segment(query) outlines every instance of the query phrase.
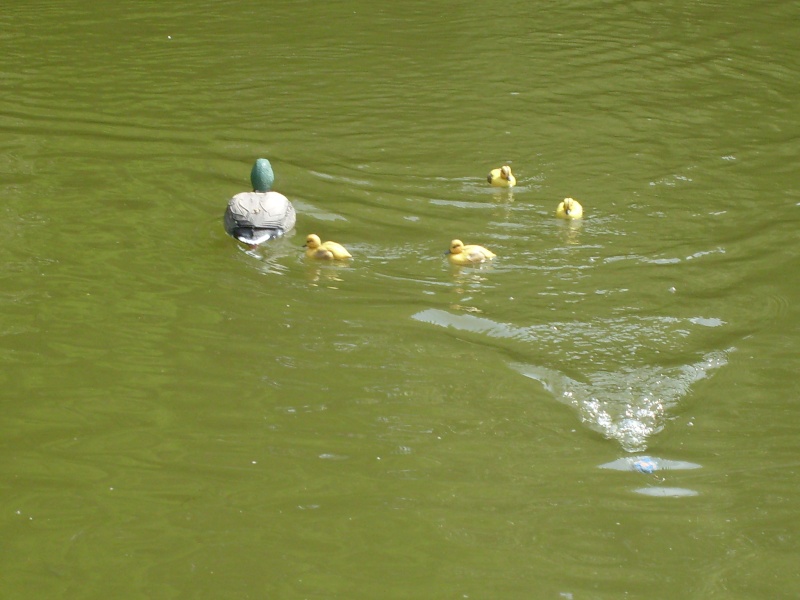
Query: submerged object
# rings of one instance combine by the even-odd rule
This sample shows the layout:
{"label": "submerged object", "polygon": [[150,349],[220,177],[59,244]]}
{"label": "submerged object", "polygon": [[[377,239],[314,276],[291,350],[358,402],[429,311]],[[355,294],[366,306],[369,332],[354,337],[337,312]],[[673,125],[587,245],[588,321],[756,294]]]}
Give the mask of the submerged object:
{"label": "submerged object", "polygon": [[640,457],[635,460],[632,465],[634,469],[640,472],[649,474],[653,472],[658,469],[658,465],[654,460],[649,457]]}
{"label": "submerged object", "polygon": [[700,464],[684,461],[679,461],[664,459],[644,455],[619,458],[614,461],[600,465],[599,468],[623,471],[633,471],[650,474],[656,471],[665,470],[685,470],[703,468]]}

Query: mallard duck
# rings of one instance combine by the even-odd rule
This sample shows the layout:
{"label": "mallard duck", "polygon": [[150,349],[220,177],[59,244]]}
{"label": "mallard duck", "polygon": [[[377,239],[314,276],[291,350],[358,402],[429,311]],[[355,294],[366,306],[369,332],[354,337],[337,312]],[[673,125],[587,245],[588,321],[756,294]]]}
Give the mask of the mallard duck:
{"label": "mallard duck", "polygon": [[556,217],[567,219],[581,219],[583,211],[581,204],[578,201],[568,197],[559,203],[556,213]]}
{"label": "mallard duck", "polygon": [[455,239],[451,241],[449,250],[446,253],[451,263],[460,265],[464,265],[482,263],[488,260],[492,260],[496,255],[484,247],[477,245],[465,245],[461,240]]}
{"label": "mallard duck", "polygon": [[274,180],[273,170],[268,159],[259,158],[252,168],[250,177],[253,191],[236,194],[229,201],[224,217],[224,225],[227,233],[241,242],[254,246],[283,235],[294,227],[296,220],[296,213],[290,201],[282,194],[271,190]]}
{"label": "mallard duck", "polygon": [[510,166],[505,165],[503,166],[492,170],[487,177],[487,181],[493,186],[500,187],[512,187],[516,184],[516,180],[511,171]]}
{"label": "mallard duck", "polygon": [[342,245],[332,241],[321,242],[321,239],[315,234],[309,234],[304,245],[306,248],[306,256],[316,259],[329,260],[335,259],[340,260],[353,257]]}

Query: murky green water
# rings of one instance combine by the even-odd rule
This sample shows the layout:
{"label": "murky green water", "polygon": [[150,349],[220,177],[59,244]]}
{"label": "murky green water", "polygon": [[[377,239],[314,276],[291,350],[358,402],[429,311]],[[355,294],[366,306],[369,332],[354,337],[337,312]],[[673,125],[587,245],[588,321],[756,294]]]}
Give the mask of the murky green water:
{"label": "murky green water", "polygon": [[[798,93],[797,3],[625,2],[552,4],[507,3],[226,3],[11,3],[0,15],[0,193],[1,519],[2,598],[793,598],[798,592],[800,453],[798,386]],[[240,247],[221,230],[226,198],[247,188],[250,165],[258,155],[271,158],[281,190],[299,209],[297,233],[252,253]],[[309,265],[299,246],[311,231],[345,244],[356,257],[347,265]],[[496,264],[483,269],[453,269],[441,255],[455,236],[496,251]],[[486,172],[507,162],[520,182],[511,193],[487,187]],[[552,217],[564,195],[582,200],[587,218],[571,225]]]}

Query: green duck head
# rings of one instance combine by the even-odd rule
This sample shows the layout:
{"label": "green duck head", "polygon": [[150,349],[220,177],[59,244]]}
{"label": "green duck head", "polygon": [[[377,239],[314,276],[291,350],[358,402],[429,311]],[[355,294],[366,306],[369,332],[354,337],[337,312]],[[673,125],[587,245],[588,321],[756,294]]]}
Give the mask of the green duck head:
{"label": "green duck head", "polygon": [[260,192],[266,192],[270,191],[274,182],[274,174],[270,163],[267,159],[259,158],[256,161],[251,171],[251,175],[250,175],[253,191]]}

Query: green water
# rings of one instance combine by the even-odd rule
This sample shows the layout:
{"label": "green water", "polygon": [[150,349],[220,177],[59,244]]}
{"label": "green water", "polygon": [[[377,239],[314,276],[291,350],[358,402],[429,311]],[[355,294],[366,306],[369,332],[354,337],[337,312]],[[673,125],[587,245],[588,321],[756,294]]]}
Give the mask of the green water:
{"label": "green water", "polygon": [[[8,3],[0,16],[0,357],[0,522],[1,598],[334,598],[775,599],[800,595],[798,520],[800,479],[798,188],[798,6],[796,2],[431,3],[414,1],[383,4],[355,1],[320,3]],[[240,247],[221,229],[226,200],[246,188],[253,159],[271,158],[277,185],[299,210],[296,233],[254,252]],[[496,252],[496,264],[479,269],[453,269],[442,256],[454,236]],[[355,258],[343,265],[308,264],[300,245],[311,232],[346,245]],[[644,455],[699,467],[644,473],[598,467]],[[487,172],[510,163],[520,184],[511,191],[488,188]],[[581,199],[586,217],[572,225],[552,217],[564,196]]]}

